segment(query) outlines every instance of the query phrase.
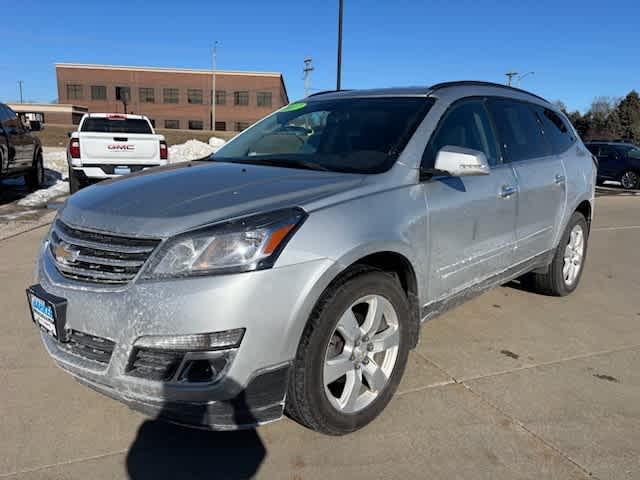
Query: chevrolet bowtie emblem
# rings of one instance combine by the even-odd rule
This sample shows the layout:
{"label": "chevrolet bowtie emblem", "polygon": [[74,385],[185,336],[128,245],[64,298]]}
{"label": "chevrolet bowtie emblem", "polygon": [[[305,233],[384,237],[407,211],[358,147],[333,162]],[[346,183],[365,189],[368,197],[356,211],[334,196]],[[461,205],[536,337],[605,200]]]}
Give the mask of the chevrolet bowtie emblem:
{"label": "chevrolet bowtie emblem", "polygon": [[54,249],[54,254],[56,259],[59,263],[66,264],[72,264],[76,262],[80,253],[78,250],[72,249],[68,245],[62,244],[57,244]]}

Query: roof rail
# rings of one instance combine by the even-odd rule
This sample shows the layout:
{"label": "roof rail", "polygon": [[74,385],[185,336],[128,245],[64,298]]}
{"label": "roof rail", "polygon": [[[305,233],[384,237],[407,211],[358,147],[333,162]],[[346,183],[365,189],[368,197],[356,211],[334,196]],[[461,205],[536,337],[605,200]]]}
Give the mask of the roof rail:
{"label": "roof rail", "polygon": [[526,94],[549,103],[551,103],[544,98],[530,92],[515,87],[491,82],[481,81],[476,81],[471,80],[467,81],[458,81],[444,82],[432,85],[433,86],[429,87],[431,91],[433,91],[444,88],[460,86],[481,86],[494,87],[506,89]]}
{"label": "roof rail", "polygon": [[342,89],[338,90],[325,90],[316,92],[311,94],[307,96],[307,98],[324,94],[330,93],[334,93],[347,91],[351,91],[351,89]]}

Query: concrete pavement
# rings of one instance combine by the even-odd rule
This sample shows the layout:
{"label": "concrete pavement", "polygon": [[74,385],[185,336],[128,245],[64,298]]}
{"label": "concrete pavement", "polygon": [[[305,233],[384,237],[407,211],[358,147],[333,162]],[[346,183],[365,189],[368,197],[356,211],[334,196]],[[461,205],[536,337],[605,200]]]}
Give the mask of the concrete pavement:
{"label": "concrete pavement", "polygon": [[286,419],[250,432],[221,433],[190,430],[148,419],[77,384],[53,365],[40,344],[39,335],[28,319],[24,289],[30,282],[34,254],[47,228],[41,227],[0,241],[0,478],[16,479],[75,478],[227,478],[322,479],[341,476],[350,478],[521,479],[640,478],[640,255],[640,198],[620,196],[598,198],[587,266],[579,289],[570,298],[551,298],[528,293],[514,285],[498,288],[426,324],[422,331],[422,341],[412,356],[398,394],[377,421],[351,436],[336,438],[317,435]]}

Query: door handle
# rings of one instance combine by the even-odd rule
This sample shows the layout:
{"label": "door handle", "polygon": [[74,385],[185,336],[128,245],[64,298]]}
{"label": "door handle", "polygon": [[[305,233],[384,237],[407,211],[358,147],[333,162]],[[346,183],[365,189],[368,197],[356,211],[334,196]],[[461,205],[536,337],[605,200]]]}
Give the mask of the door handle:
{"label": "door handle", "polygon": [[558,174],[555,177],[555,183],[558,184],[564,184],[566,180],[566,178],[564,175]]}
{"label": "door handle", "polygon": [[516,187],[511,185],[503,185],[501,188],[500,194],[499,194],[501,198],[507,198],[516,193],[517,191]]}

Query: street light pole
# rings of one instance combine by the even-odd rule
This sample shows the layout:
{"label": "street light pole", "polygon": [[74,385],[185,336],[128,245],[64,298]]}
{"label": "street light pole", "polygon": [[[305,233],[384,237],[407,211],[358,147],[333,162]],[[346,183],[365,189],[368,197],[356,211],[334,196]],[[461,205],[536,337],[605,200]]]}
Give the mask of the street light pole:
{"label": "street light pole", "polygon": [[337,71],[336,90],[341,90],[341,75],[342,53],[342,39],[343,17],[343,0],[339,0],[338,30],[338,39],[337,62]]}
{"label": "street light pole", "polygon": [[23,102],[23,81],[21,80],[18,81],[19,88],[20,104],[24,103]]}
{"label": "street light pole", "polygon": [[215,132],[216,118],[216,73],[217,51],[217,46],[219,42],[215,40],[212,50],[212,85],[211,108],[211,130]]}

